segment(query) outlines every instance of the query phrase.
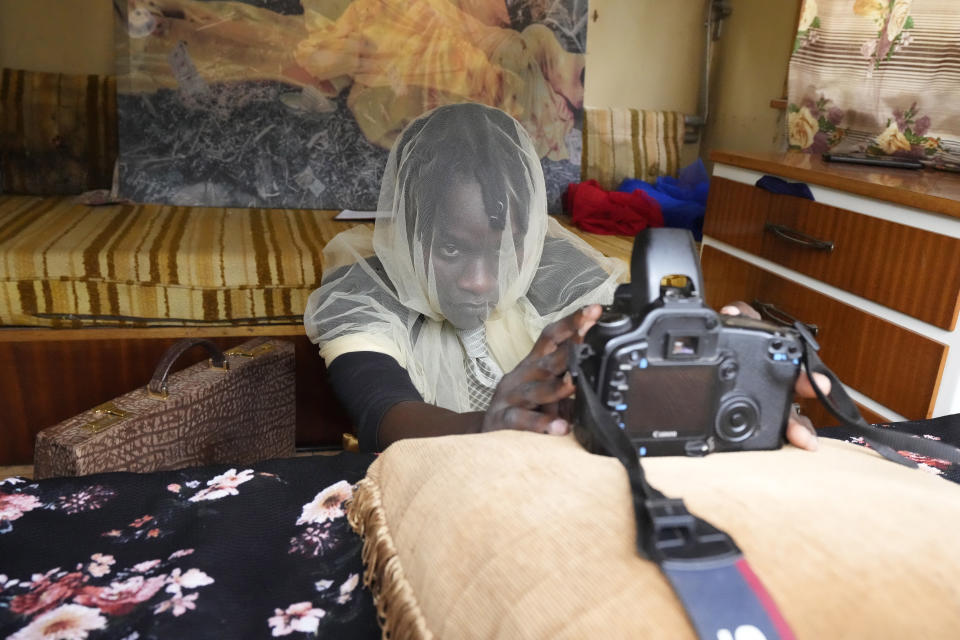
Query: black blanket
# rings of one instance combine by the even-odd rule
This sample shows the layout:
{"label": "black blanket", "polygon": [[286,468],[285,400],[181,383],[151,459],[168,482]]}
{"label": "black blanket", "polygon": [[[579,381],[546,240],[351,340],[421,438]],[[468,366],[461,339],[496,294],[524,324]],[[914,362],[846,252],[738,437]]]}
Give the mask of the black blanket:
{"label": "black blanket", "polygon": [[351,485],[362,478],[374,455],[345,454],[266,461],[247,468],[212,467],[151,474],[118,473],[34,482],[10,477],[0,485],[0,637],[25,638],[248,638],[291,637],[380,638],[375,609],[368,591],[362,587],[361,539],[351,531],[344,515],[343,501],[351,495]]}
{"label": "black blanket", "polygon": [[[347,524],[342,505],[375,456],[344,453],[264,462],[245,468],[212,467],[151,474],[118,473],[38,481],[10,478],[0,482],[0,636],[21,640],[32,638],[120,638],[128,640],[159,638],[257,638],[284,637],[379,638],[380,633],[370,593],[362,587],[361,540]],[[923,421],[882,426],[960,445],[960,415]],[[905,453],[933,473],[960,483],[960,466]],[[820,435],[864,444],[841,428],[820,429]]]}

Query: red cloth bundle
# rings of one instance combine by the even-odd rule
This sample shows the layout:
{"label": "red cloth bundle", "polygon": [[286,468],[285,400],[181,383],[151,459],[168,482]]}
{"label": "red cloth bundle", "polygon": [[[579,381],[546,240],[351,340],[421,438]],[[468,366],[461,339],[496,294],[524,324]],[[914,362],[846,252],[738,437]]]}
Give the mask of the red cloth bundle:
{"label": "red cloth bundle", "polygon": [[631,236],[648,227],[661,227],[665,225],[659,203],[639,189],[629,193],[604,190],[595,179],[583,182],[569,184],[564,197],[564,208],[571,215],[573,223],[579,228],[592,233],[612,235],[626,235]]}

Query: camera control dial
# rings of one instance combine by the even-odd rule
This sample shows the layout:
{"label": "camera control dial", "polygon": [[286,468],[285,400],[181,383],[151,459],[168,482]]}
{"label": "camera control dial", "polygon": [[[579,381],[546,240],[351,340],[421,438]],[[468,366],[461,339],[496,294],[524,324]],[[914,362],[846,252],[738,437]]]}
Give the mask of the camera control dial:
{"label": "camera control dial", "polygon": [[759,411],[753,400],[745,396],[735,396],[725,400],[718,411],[716,421],[716,433],[720,438],[729,442],[739,442],[748,438],[756,429],[759,423]]}

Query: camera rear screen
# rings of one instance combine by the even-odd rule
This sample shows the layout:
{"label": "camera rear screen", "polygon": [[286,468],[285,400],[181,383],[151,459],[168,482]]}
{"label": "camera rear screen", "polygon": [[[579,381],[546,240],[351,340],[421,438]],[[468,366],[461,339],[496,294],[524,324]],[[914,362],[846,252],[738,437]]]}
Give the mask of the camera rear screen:
{"label": "camera rear screen", "polygon": [[[628,406],[625,421],[629,435],[633,437],[652,438],[655,431],[662,437],[687,437],[712,433],[716,405],[717,369],[715,365],[661,365],[632,369],[629,378]],[[677,435],[669,435],[674,430]]]}

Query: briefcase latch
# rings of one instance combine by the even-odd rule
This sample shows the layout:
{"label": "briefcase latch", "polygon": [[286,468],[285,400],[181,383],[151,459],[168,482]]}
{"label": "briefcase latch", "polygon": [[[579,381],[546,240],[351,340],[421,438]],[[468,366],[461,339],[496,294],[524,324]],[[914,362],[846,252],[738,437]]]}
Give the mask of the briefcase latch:
{"label": "briefcase latch", "polygon": [[265,342],[248,350],[244,350],[237,348],[232,349],[225,352],[225,355],[230,356],[237,356],[249,358],[255,357],[273,350],[275,347],[273,343]]}
{"label": "briefcase latch", "polygon": [[131,415],[130,413],[119,408],[112,402],[106,402],[94,408],[93,411],[98,418],[83,425],[83,428],[93,433],[98,433],[104,430]]}

